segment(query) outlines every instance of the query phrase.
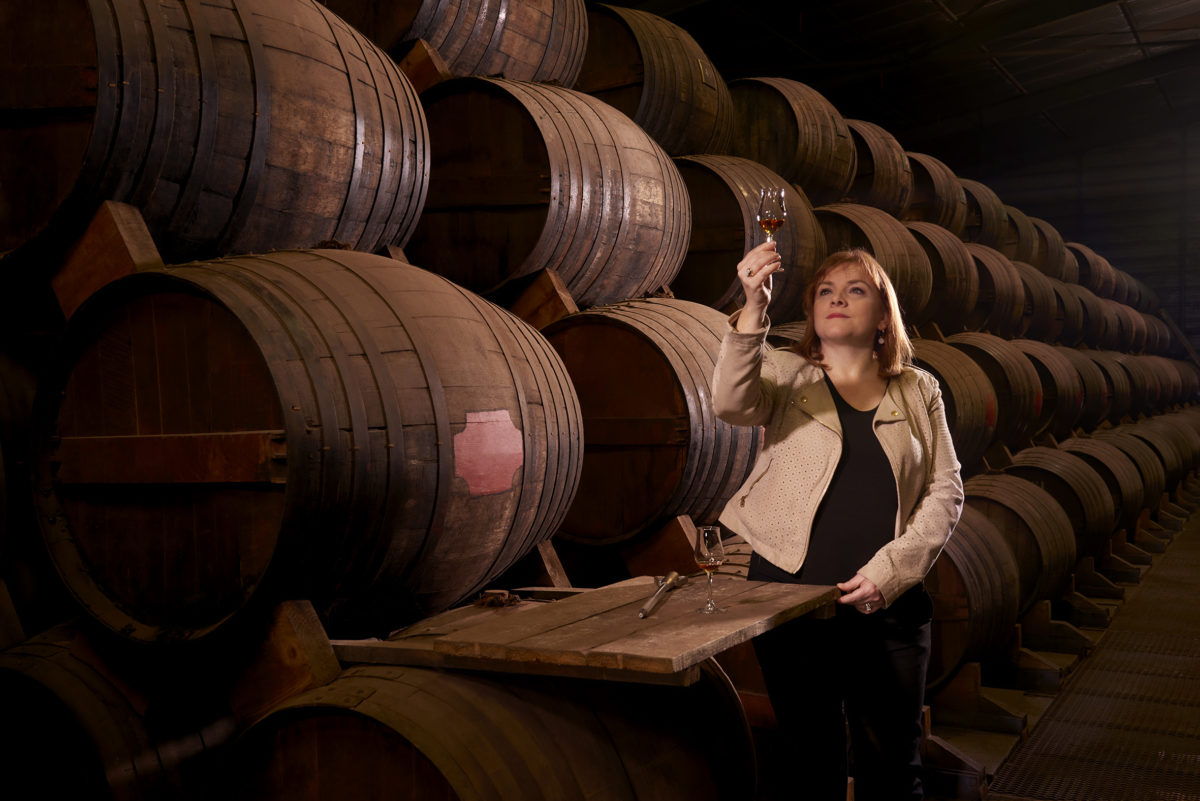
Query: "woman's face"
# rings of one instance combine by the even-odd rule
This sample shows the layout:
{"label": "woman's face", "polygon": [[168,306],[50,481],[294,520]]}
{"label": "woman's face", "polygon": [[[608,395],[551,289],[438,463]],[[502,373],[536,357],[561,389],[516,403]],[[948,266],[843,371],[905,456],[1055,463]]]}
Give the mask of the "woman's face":
{"label": "woman's face", "polygon": [[824,344],[855,345],[872,348],[879,331],[884,327],[887,316],[882,295],[864,270],[857,264],[850,263],[832,269],[816,289],[812,315],[816,334]]}

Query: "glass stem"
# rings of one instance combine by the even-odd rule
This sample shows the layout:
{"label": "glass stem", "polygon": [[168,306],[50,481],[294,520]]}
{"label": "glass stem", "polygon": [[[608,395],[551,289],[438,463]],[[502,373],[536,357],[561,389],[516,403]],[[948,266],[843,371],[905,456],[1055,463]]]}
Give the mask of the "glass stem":
{"label": "glass stem", "polygon": [[707,575],[708,581],[708,604],[711,605],[713,604],[713,572],[709,571]]}

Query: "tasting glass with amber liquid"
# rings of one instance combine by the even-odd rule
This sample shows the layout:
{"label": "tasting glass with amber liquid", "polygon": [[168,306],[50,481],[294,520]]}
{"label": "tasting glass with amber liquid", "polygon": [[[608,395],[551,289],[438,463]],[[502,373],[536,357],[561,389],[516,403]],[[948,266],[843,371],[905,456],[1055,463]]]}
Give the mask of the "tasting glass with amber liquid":
{"label": "tasting glass with amber liquid", "polygon": [[713,574],[725,562],[725,553],[719,526],[699,526],[697,530],[697,534],[694,552],[697,565],[707,574],[708,584],[707,603],[697,611],[707,614],[725,611],[716,604],[713,598]]}
{"label": "tasting glass with amber liquid", "polygon": [[774,241],[775,234],[782,226],[787,216],[787,210],[783,189],[777,188],[761,188],[757,219],[758,223],[766,235],[766,241]]}

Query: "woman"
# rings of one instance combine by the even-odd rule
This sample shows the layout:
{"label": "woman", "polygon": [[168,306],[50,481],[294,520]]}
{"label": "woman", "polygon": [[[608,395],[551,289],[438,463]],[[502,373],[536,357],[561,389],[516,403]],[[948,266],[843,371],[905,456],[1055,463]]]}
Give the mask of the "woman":
{"label": "woman", "polygon": [[[714,376],[714,403],[718,415],[731,424],[765,426],[765,446],[746,482],[726,506],[719,521],[753,545],[749,579],[835,585],[843,592],[832,618],[796,620],[754,641],[780,728],[796,748],[794,777],[799,797],[832,801],[845,799],[847,770],[855,777],[856,801],[922,799],[918,746],[932,607],[921,582],[957,522],[964,496],[937,380],[911,365],[912,352],[893,287],[879,262],[863,250],[840,251],[825,260],[804,293],[807,333],[793,351],[765,349],[772,274],[781,266],[774,242],[767,242],[748,252],[737,268],[748,301],[731,319]],[[853,762],[847,762],[847,729]]]}

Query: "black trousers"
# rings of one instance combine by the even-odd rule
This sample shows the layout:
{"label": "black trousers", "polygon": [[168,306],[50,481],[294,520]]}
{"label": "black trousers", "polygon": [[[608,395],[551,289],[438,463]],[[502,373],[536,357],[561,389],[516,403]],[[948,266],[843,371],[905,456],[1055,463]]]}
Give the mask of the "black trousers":
{"label": "black trousers", "polygon": [[[838,605],[835,616],[828,619],[799,618],[754,639],[754,644],[781,731],[794,761],[784,769],[794,779],[798,797],[815,801],[845,801],[847,774],[855,778],[855,801],[904,801],[922,799],[919,748],[925,677],[929,659],[931,602],[922,585],[915,586],[882,611],[866,616],[852,607]],[[753,564],[750,577],[756,578]]]}

